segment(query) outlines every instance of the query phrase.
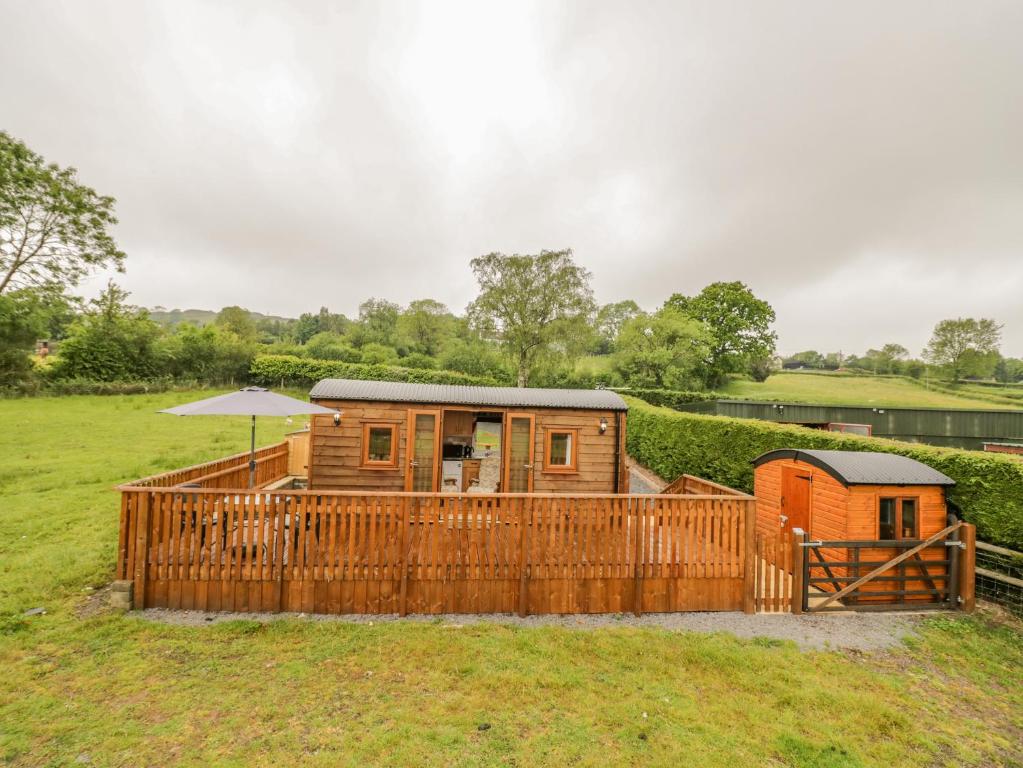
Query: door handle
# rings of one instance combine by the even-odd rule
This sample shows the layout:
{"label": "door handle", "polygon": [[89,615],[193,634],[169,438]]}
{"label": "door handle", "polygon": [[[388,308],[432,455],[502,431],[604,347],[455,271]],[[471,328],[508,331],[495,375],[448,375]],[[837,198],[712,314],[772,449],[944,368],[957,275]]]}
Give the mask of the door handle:
{"label": "door handle", "polygon": [[419,464],[417,461],[413,460],[409,462],[409,464],[410,466],[415,467],[419,465]]}
{"label": "door handle", "polygon": [[781,514],[779,516],[781,524],[784,525],[788,520],[789,519],[787,515]]}

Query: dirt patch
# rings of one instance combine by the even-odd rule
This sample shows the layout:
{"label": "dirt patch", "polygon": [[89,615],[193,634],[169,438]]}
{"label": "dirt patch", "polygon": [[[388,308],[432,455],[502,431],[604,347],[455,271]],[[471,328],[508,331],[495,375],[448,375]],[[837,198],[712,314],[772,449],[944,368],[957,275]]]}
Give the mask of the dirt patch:
{"label": "dirt patch", "polygon": [[81,619],[86,619],[94,616],[112,611],[113,609],[110,604],[111,586],[112,585],[108,584],[103,586],[87,589],[85,597],[76,606],[74,610],[75,616]]}
{"label": "dirt patch", "polygon": [[743,639],[764,638],[777,641],[792,641],[805,650],[826,650],[877,651],[901,645],[903,639],[915,634],[915,626],[922,616],[903,614],[841,614],[819,615],[766,614],[750,615],[735,612],[650,614],[641,617],[617,614],[518,617],[514,615],[417,615],[402,618],[392,614],[376,615],[343,615],[248,613],[213,613],[156,609],[148,609],[139,614],[143,620],[187,626],[201,626],[229,621],[244,620],[265,622],[283,619],[371,624],[396,621],[438,623],[453,630],[474,624],[489,623],[526,627],[554,626],[583,631],[620,628],[648,628],[682,632],[727,633]]}

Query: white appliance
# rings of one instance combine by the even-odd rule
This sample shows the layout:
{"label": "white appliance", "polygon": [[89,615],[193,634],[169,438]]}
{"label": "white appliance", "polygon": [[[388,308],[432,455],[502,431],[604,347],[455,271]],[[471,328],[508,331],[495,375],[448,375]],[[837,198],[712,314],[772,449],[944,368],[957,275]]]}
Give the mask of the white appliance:
{"label": "white appliance", "polygon": [[442,460],[441,492],[461,492],[462,476],[462,460]]}

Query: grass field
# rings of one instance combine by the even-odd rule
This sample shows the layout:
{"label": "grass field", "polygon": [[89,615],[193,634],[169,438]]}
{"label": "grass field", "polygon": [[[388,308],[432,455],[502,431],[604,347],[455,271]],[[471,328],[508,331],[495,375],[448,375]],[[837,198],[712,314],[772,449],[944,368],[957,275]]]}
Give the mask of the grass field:
{"label": "grass field", "polygon": [[[245,419],[159,417],[153,411],[189,397],[170,392],[162,395],[0,401],[0,763],[20,766],[317,765],[554,765],[791,766],[823,768],[937,765],[1019,765],[1023,759],[1023,635],[982,619],[947,616],[929,620],[918,639],[891,653],[800,652],[794,645],[624,627],[595,631],[425,622],[344,623],[286,619],[266,624],[243,620],[201,627],[172,626],[92,609],[91,591],[109,582],[114,565],[117,516],[116,482],[245,448]],[[268,418],[260,424],[261,443],[271,442],[292,427]],[[47,615],[24,617],[24,610],[44,606]]]}
{"label": "grass field", "polygon": [[990,395],[975,386],[963,385],[954,393],[929,388],[923,383],[906,378],[859,375],[790,372],[771,375],[763,384],[746,379],[733,379],[719,391],[729,397],[740,399],[778,400],[829,405],[855,405],[901,407],[925,407],[971,409],[1010,409],[1023,407],[1023,403]]}

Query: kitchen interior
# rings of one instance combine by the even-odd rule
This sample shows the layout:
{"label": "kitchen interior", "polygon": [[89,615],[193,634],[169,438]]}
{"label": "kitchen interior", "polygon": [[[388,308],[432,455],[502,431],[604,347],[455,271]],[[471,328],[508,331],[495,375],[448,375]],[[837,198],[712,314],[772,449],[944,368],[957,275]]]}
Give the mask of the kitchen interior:
{"label": "kitchen interior", "polygon": [[498,412],[455,410],[444,410],[442,421],[442,458],[441,491],[456,493],[499,493],[502,477],[501,464],[503,429],[503,415]]}

